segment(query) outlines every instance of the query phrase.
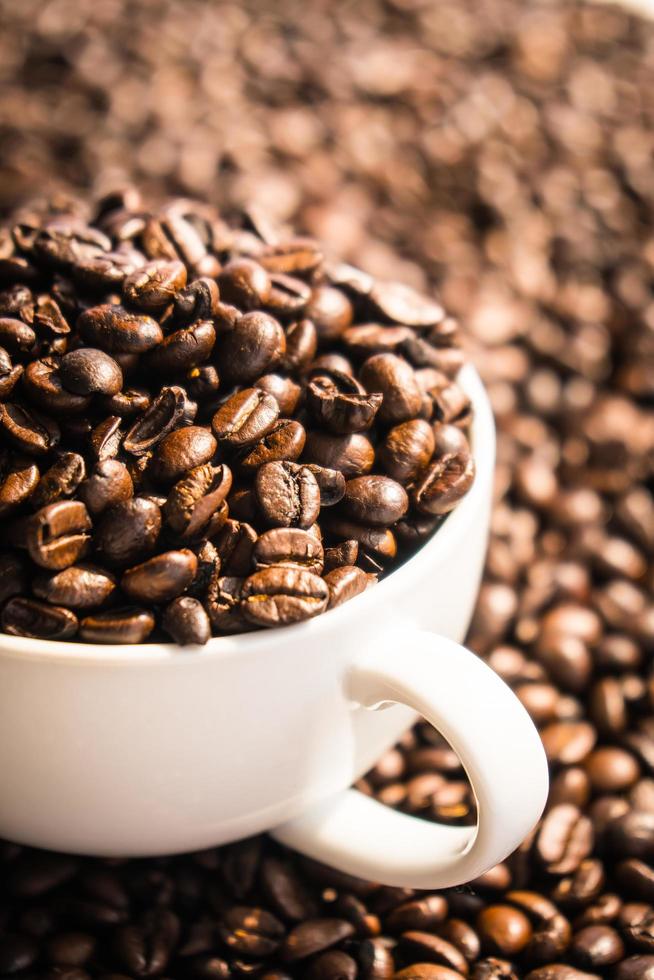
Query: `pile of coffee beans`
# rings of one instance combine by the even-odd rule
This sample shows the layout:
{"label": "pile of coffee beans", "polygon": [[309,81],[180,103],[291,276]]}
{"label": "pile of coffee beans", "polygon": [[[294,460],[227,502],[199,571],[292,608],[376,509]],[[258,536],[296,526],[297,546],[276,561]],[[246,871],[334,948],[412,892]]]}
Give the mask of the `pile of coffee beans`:
{"label": "pile of coffee beans", "polygon": [[[152,0],[24,0],[6,4],[0,42],[1,130],[0,195],[6,206],[40,186],[109,188],[122,176],[156,190],[256,204],[314,235],[380,278],[397,278],[425,291],[432,283],[483,353],[478,360],[494,404],[499,433],[497,499],[486,575],[469,641],[514,688],[541,731],[551,766],[552,788],[544,820],[512,857],[467,888],[419,894],[346,878],[296,857],[265,837],[183,858],[116,862],[81,860],[5,844],[0,861],[0,974],[49,980],[116,980],[127,977],[344,980],[652,980],[654,976],[654,640],[651,561],[654,550],[653,457],[654,185],[651,155],[654,112],[654,26],[638,16],[601,4],[507,0],[360,0],[355,4],[156,2]],[[472,823],[475,806],[457,759],[432,729],[422,723],[385,756],[359,786],[387,804],[430,820]]]}
{"label": "pile of coffee beans", "polygon": [[69,204],[22,209],[0,233],[0,539],[14,546],[0,554],[0,622],[4,631],[19,636],[104,643],[140,643],[161,631],[181,644],[204,644],[212,636],[303,621],[358,595],[420,546],[464,496],[474,480],[474,464],[466,435],[472,405],[455,378],[463,362],[456,323],[438,303],[399,283],[374,279],[353,266],[329,263],[311,239],[279,236],[259,217],[248,216],[246,227],[229,227],[213,209],[179,198],[148,212],[134,189],[104,198],[92,216]]}

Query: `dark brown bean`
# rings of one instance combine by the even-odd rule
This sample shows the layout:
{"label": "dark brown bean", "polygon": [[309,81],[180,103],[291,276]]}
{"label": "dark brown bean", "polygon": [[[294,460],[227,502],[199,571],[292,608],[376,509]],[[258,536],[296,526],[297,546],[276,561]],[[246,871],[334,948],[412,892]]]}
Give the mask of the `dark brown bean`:
{"label": "dark brown bean", "polygon": [[141,643],[146,640],[154,628],[155,620],[151,612],[133,607],[126,607],[105,612],[95,613],[82,619],[79,626],[79,636],[84,642],[106,644]]}
{"label": "dark brown bean", "polygon": [[170,601],[186,590],[193,580],[197,571],[197,559],[194,553],[186,548],[178,551],[167,551],[125,571],[121,578],[121,588],[128,598],[136,602],[151,603],[157,604]]}
{"label": "dark brown bean", "polygon": [[354,520],[366,524],[386,526],[394,523],[404,516],[408,509],[409,501],[405,490],[399,483],[389,477],[374,475],[367,475],[347,480],[343,507],[346,514]]}
{"label": "dark brown bean", "polygon": [[96,463],[90,475],[80,484],[79,495],[93,516],[98,515],[108,508],[130,499],[133,495],[133,484],[132,479],[125,465],[118,460],[106,459]]}
{"label": "dark brown bean", "polygon": [[143,414],[132,426],[123,440],[123,447],[126,451],[135,455],[141,455],[149,451],[162,439],[173,430],[192,422],[195,416],[196,406],[189,399],[185,390],[178,386],[164,386]]}
{"label": "dark brown bean", "polygon": [[490,905],[482,911],[477,918],[476,926],[483,945],[491,952],[502,955],[515,956],[527,945],[532,935],[532,928],[528,918],[520,911],[507,905]]}
{"label": "dark brown bean", "polygon": [[252,553],[255,568],[260,569],[271,565],[282,566],[296,566],[305,568],[318,575],[322,575],[323,565],[323,548],[321,542],[312,534],[305,530],[295,527],[279,527],[265,532],[257,538]]}
{"label": "dark brown bean", "polygon": [[320,510],[320,492],[315,478],[308,467],[293,463],[283,462],[271,462],[263,465],[257,472],[254,485],[257,503],[266,523],[272,526],[308,528],[316,521]]}
{"label": "dark brown bean", "polygon": [[162,520],[160,507],[152,501],[141,497],[134,497],[119,502],[104,512],[95,534],[95,544],[98,551],[111,565],[126,565],[152,551],[160,533]]}
{"label": "dark brown bean", "polygon": [[218,279],[218,284],[223,301],[236,306],[243,310],[250,310],[260,308],[269,300],[271,291],[271,280],[265,268],[256,261],[246,258],[237,258],[227,263],[223,268]]}
{"label": "dark brown bean", "polygon": [[183,263],[175,260],[171,261],[155,260],[140,267],[126,277],[123,282],[123,297],[127,303],[149,313],[164,310],[174,299],[176,295],[186,286],[187,272]]}
{"label": "dark brown bean", "polygon": [[92,609],[103,605],[112,595],[117,587],[115,577],[109,572],[97,566],[89,564],[80,564],[70,566],[53,574],[35,576],[33,583],[33,592],[40,598],[56,605],[61,605],[77,609]]}
{"label": "dark brown bean", "polygon": [[258,442],[272,429],[279,415],[279,405],[273,396],[257,388],[246,388],[230,397],[215,414],[212,420],[212,429],[218,441],[232,447],[239,447]]}
{"label": "dark brown bean", "polygon": [[207,614],[199,600],[190,596],[182,596],[173,600],[164,610],[162,618],[162,627],[172,638],[175,642],[181,645],[195,644],[200,645],[206,644],[211,637],[211,624]]}
{"label": "dark brown bean", "polygon": [[164,518],[171,528],[184,537],[192,537],[201,531],[224,502],[231,488],[232,482],[231,472],[226,465],[214,466],[207,463],[190,469],[184,478],[174,485],[170,492],[162,510]]}
{"label": "dark brown bean", "polygon": [[163,483],[171,483],[184,477],[190,470],[208,463],[212,458],[217,448],[217,441],[207,428],[200,426],[189,426],[172,431],[160,441],[149,468],[154,478]]}
{"label": "dark brown bean", "polygon": [[284,961],[289,963],[299,961],[339,943],[353,934],[354,929],[350,922],[340,919],[325,918],[308,920],[293,928],[282,944],[281,955]]}
{"label": "dark brown bean", "polygon": [[413,500],[417,508],[424,513],[437,516],[448,514],[469,490],[474,480],[475,470],[473,458],[469,455],[462,453],[445,455],[439,458],[430,465],[425,475],[420,478],[413,490]]}
{"label": "dark brown bean", "polygon": [[394,425],[414,418],[419,414],[422,403],[422,396],[411,366],[404,360],[392,354],[377,354],[365,361],[361,370],[361,381],[369,393],[380,392],[384,397],[378,412],[380,420],[389,425]]}
{"label": "dark brown bean", "polygon": [[239,470],[252,473],[265,463],[284,460],[294,462],[301,456],[305,444],[306,434],[305,430],[301,423],[295,420],[283,418],[277,421],[269,432],[256,443],[242,451],[237,458]]}
{"label": "dark brown bean", "polygon": [[0,517],[4,516],[18,507],[26,500],[32,500],[39,482],[39,471],[37,465],[28,460],[20,458],[8,458],[0,460]]}
{"label": "dark brown bean", "polygon": [[570,804],[561,804],[550,810],[541,825],[536,842],[536,851],[540,860],[551,874],[563,874],[574,872],[582,861],[590,854],[593,844],[593,831],[591,821],[581,813],[578,808]]}
{"label": "dark brown bean", "polygon": [[377,315],[392,323],[404,324],[421,329],[427,328],[440,323],[445,317],[444,311],[439,303],[424,296],[407,286],[394,282],[377,281],[372,287],[368,295],[368,300]]}
{"label": "dark brown bean", "polygon": [[2,611],[1,622],[3,631],[12,635],[53,640],[65,640],[71,638],[78,631],[78,618],[68,609],[23,597],[15,596],[8,601]]}
{"label": "dark brown bean", "polygon": [[60,431],[58,425],[52,418],[46,417],[30,409],[9,402],[0,405],[0,431],[10,443],[22,452],[32,456],[39,456],[44,455],[57,446],[60,438]]}
{"label": "dark brown bean", "polygon": [[86,474],[84,458],[79,453],[64,452],[42,476],[30,498],[31,505],[37,509],[52,503],[64,497],[69,497],[75,493]]}
{"label": "dark brown bean", "polygon": [[26,546],[32,560],[42,568],[60,570],[74,563],[88,551],[90,540],[89,531],[91,527],[91,521],[84,504],[78,501],[58,501],[41,509],[27,520],[25,535]]}
{"label": "dark brown bean", "polygon": [[96,394],[111,396],[116,394],[121,390],[123,383],[123,376],[120,367],[116,361],[102,350],[91,348],[81,348],[65,354],[62,359],[59,368],[59,376],[64,387],[75,394],[85,396]]}
{"label": "dark brown bean", "polygon": [[389,431],[383,444],[379,447],[377,457],[386,472],[394,479],[402,483],[410,482],[427,466],[434,452],[435,440],[432,426],[422,419],[413,419],[396,426]]}
{"label": "dark brown bean", "polygon": [[257,572],[246,579],[243,585],[241,603],[240,607],[243,614],[252,624],[268,627],[293,623],[313,617],[326,609],[329,597],[329,590],[323,579],[309,571],[294,567],[283,567],[271,566]]}
{"label": "dark brown bean", "polygon": [[353,565],[342,565],[329,571],[324,576],[329,589],[329,608],[333,608],[363,592],[376,581],[376,577]]}
{"label": "dark brown bean", "polygon": [[106,304],[87,309],[78,319],[77,326],[82,336],[89,344],[111,353],[130,353],[141,354],[154,348],[163,341],[163,333],[157,321],[146,315],[131,313],[123,307]]}
{"label": "dark brown bean", "polygon": [[339,470],[346,478],[364,475],[370,472],[374,464],[375,454],[372,444],[368,438],[363,433],[356,433],[344,436],[336,436],[314,430],[307,432],[304,458],[307,462],[317,464],[328,469]]}
{"label": "dark brown bean", "polygon": [[209,321],[199,320],[170,334],[147,354],[143,361],[147,370],[167,375],[183,373],[204,363],[210,356],[216,342],[216,336],[213,324]]}
{"label": "dark brown bean", "polygon": [[239,318],[231,329],[222,333],[216,352],[218,369],[221,375],[234,382],[247,384],[271,370],[281,359],[285,353],[286,343],[284,332],[280,324],[274,317],[262,312],[250,312]]}

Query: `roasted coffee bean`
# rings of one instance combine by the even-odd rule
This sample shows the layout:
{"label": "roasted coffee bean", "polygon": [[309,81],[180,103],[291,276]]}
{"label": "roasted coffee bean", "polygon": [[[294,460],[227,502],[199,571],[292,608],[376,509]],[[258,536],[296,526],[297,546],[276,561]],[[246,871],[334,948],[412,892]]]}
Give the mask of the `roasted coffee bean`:
{"label": "roasted coffee bean", "polygon": [[222,571],[231,575],[248,575],[252,568],[252,560],[253,548],[257,538],[257,534],[253,527],[246,522],[228,519],[214,541],[222,563]]}
{"label": "roasted coffee bean", "polygon": [[123,377],[121,369],[115,360],[103,351],[91,348],[80,348],[64,355],[59,366],[59,376],[64,387],[69,391],[82,396],[97,394],[112,396],[116,394],[121,390],[123,383]]}
{"label": "roasted coffee bean", "polygon": [[35,595],[55,605],[61,605],[75,609],[93,609],[105,604],[116,590],[116,579],[111,573],[97,566],[89,564],[74,565],[49,575],[40,574],[35,576],[32,587]]}
{"label": "roasted coffee bean", "polygon": [[337,469],[332,469],[312,463],[307,467],[314,476],[318,485],[320,492],[320,499],[321,507],[326,506],[333,506],[341,501],[345,495],[346,483],[343,473]]}
{"label": "roasted coffee bean", "polygon": [[209,462],[217,449],[216,439],[207,428],[200,426],[188,426],[171,432],[160,441],[149,468],[154,478],[163,483],[170,483],[180,479],[191,470]]}
{"label": "roasted coffee bean", "polygon": [[615,980],[654,980],[654,955],[635,955],[627,958],[615,967],[613,976]]}
{"label": "roasted coffee bean", "polygon": [[449,513],[469,490],[474,478],[474,462],[471,456],[463,453],[443,455],[430,465],[424,476],[420,477],[413,490],[413,501],[418,509],[423,513],[439,516]]}
{"label": "roasted coffee bean", "polygon": [[313,430],[307,433],[304,457],[307,462],[316,464],[329,469],[340,470],[345,478],[368,474],[373,467],[375,456],[374,448],[367,436],[361,433],[356,433],[344,436],[337,436]]}
{"label": "roasted coffee bean", "polygon": [[141,643],[146,640],[154,628],[155,618],[150,611],[133,607],[126,607],[105,612],[95,613],[82,619],[79,625],[79,637],[85,642],[106,644]]}
{"label": "roasted coffee bean", "polygon": [[571,954],[575,960],[582,967],[594,968],[610,966],[618,962],[624,955],[624,945],[620,936],[616,930],[607,925],[591,925],[576,933],[571,944]]}
{"label": "roasted coffee bean", "polygon": [[329,608],[333,608],[363,592],[376,581],[376,577],[353,565],[342,565],[329,571],[324,576],[329,589]]}
{"label": "roasted coffee bean", "polygon": [[388,475],[401,483],[407,483],[415,479],[431,460],[436,443],[432,426],[422,419],[413,419],[396,426],[389,431],[383,443],[378,450],[377,458]]}
{"label": "roasted coffee bean", "polygon": [[578,808],[570,804],[561,804],[551,809],[543,821],[536,842],[536,854],[551,874],[566,874],[575,871],[583,859],[590,854],[593,844],[593,831],[591,821],[581,813]]}
{"label": "roasted coffee bean", "polygon": [[47,958],[50,963],[58,966],[71,967],[83,967],[91,958],[97,945],[93,936],[83,932],[69,932],[52,937],[47,942]]}
{"label": "roasted coffee bean", "polygon": [[374,475],[368,475],[355,478],[347,481],[343,505],[345,513],[354,520],[366,524],[386,526],[393,524],[405,515],[409,505],[408,496],[401,485],[389,477]]}
{"label": "roasted coffee bean", "polygon": [[286,330],[286,351],[283,357],[281,366],[288,371],[304,371],[316,356],[318,337],[313,321],[304,318],[291,323]]}
{"label": "roasted coffee bean", "polygon": [[422,403],[422,396],[411,366],[404,360],[392,354],[377,354],[365,361],[361,370],[361,381],[369,393],[382,393],[383,399],[378,414],[381,421],[391,426],[418,417]]}
{"label": "roasted coffee bean", "polygon": [[206,644],[211,636],[211,624],[207,614],[199,600],[190,596],[182,596],[173,600],[164,610],[162,618],[162,627],[172,638],[175,642],[181,645],[195,644],[200,645]]}
{"label": "roasted coffee bean", "polygon": [[90,403],[90,399],[88,395],[77,394],[64,388],[60,375],[60,361],[54,357],[46,357],[39,360],[34,361],[27,365],[23,378],[23,387],[29,400],[44,412],[51,412],[66,415],[77,415],[85,411]]}
{"label": "roasted coffee bean", "polygon": [[106,304],[90,308],[82,313],[77,322],[77,326],[82,336],[87,343],[110,353],[128,353],[141,354],[154,348],[164,340],[163,332],[157,321],[147,315],[132,313],[123,307]]}
{"label": "roasted coffee bean", "polygon": [[119,451],[123,437],[123,432],[121,428],[122,419],[118,416],[109,416],[91,430],[88,441],[93,458],[99,462],[115,458]]}
{"label": "roasted coffee bean", "polygon": [[576,969],[563,963],[553,963],[551,965],[540,967],[527,973],[525,980],[600,980],[599,975],[595,973],[591,974]]}
{"label": "roasted coffee bean", "polygon": [[445,966],[428,963],[417,963],[411,966],[405,967],[394,974],[394,980],[461,980],[462,974]]}
{"label": "roasted coffee bean", "polygon": [[197,406],[189,399],[185,390],[178,386],[165,386],[147,408],[142,416],[133,423],[123,442],[123,448],[128,452],[135,455],[141,455],[149,451],[174,429],[190,424],[195,417]]}
{"label": "roasted coffee bean", "polygon": [[277,912],[285,921],[296,922],[306,919],[314,918],[317,912],[316,904],[299,877],[290,864],[273,856],[269,856],[263,860],[261,867],[261,882],[265,893]]}
{"label": "roasted coffee bean", "polygon": [[258,537],[252,551],[255,568],[260,569],[269,566],[295,566],[305,568],[318,575],[322,575],[324,554],[321,542],[312,534],[305,530],[295,527],[280,527],[265,532]]}
{"label": "roasted coffee bean", "polygon": [[304,310],[304,315],[314,323],[320,343],[325,345],[329,342],[336,340],[351,323],[353,318],[353,312],[352,305],[344,292],[331,286],[324,285],[316,288],[311,292],[310,300]]}
{"label": "roasted coffee bean", "polygon": [[0,405],[0,432],[14,447],[30,456],[43,456],[57,446],[60,438],[60,429],[55,421],[25,407],[8,402]]}
{"label": "roasted coffee bean", "polygon": [[318,425],[337,435],[344,435],[368,429],[372,425],[374,418],[382,403],[382,395],[360,393],[360,386],[346,375],[342,375],[337,382],[328,377],[319,377],[309,382],[306,389],[306,397],[307,407]]}
{"label": "roasted coffee bean", "polygon": [[372,323],[367,323],[361,325],[353,326],[344,331],[341,337],[342,342],[353,357],[364,359],[376,354],[396,353],[401,352],[404,346],[412,338],[412,330],[406,326],[392,327],[384,324]]}
{"label": "roasted coffee bean", "polygon": [[252,446],[248,446],[237,458],[238,466],[241,471],[247,473],[253,473],[266,463],[278,461],[287,461],[294,462],[300,457],[304,448],[306,437],[305,429],[300,422],[290,419],[279,419],[265,436]]}
{"label": "roasted coffee bean", "polygon": [[119,416],[124,419],[143,413],[149,408],[151,401],[149,393],[141,388],[127,388],[111,396],[100,396],[96,401],[106,413]]}
{"label": "roasted coffee bean", "polygon": [[423,932],[415,931],[410,931],[403,934],[400,940],[400,947],[406,958],[418,962],[437,963],[456,971],[466,977],[468,971],[468,964],[464,956],[455,946],[438,936]]}
{"label": "roasted coffee bean", "polygon": [[311,297],[311,288],[299,278],[281,273],[270,273],[271,288],[265,308],[279,318],[287,318],[301,315]]}
{"label": "roasted coffee bean", "polygon": [[84,458],[77,453],[64,452],[56,461],[40,478],[35,490],[30,496],[30,502],[33,507],[38,509],[65,497],[69,497],[75,493],[86,474]]}
{"label": "roasted coffee bean", "polygon": [[494,957],[481,958],[474,966],[471,975],[471,980],[518,980],[517,975],[512,968],[511,963],[505,960]]}
{"label": "roasted coffee bean", "polygon": [[352,935],[354,931],[353,925],[345,920],[329,918],[320,918],[306,921],[294,927],[285,938],[281,948],[281,955],[283,960],[288,963],[297,962],[331,947]]}
{"label": "roasted coffee bean", "polygon": [[125,278],[122,285],[123,295],[125,302],[149,313],[156,313],[165,309],[185,286],[187,279],[187,270],[181,261],[170,261],[156,260],[139,267]]}
{"label": "roasted coffee bean", "polygon": [[255,573],[244,581],[240,608],[246,619],[256,625],[268,627],[287,624],[307,619],[324,611],[327,607],[329,596],[328,585],[317,575],[303,568],[270,566]]}
{"label": "roasted coffee bean", "polygon": [[279,417],[279,405],[273,396],[257,388],[246,388],[230,397],[215,414],[212,421],[212,429],[218,441],[232,447],[246,446],[257,442],[270,432]]}
{"label": "roasted coffee bean", "polygon": [[186,548],[181,550],[165,552],[125,571],[121,578],[121,588],[128,598],[136,602],[157,604],[170,601],[186,590],[193,580],[197,571],[197,559],[194,553]]}
{"label": "roasted coffee bean", "polygon": [[272,396],[277,402],[281,414],[285,416],[292,416],[296,411],[302,392],[302,387],[290,378],[278,374],[272,373],[261,376],[254,383],[254,387]]}
{"label": "roasted coffee bean", "polygon": [[192,537],[200,532],[223,504],[230,490],[232,483],[231,470],[224,464],[216,467],[206,463],[190,469],[182,479],[173,486],[163,506],[163,515],[166,522],[172,529],[184,537]]}
{"label": "roasted coffee bean", "polygon": [[215,316],[217,312],[219,303],[219,290],[215,280],[204,277],[195,280],[177,293],[174,298],[175,319],[182,324],[187,324],[196,320],[206,320]]}
{"label": "roasted coffee bean", "polygon": [[180,926],[177,916],[169,909],[152,909],[146,913],[140,924],[126,925],[116,930],[113,945],[116,956],[121,966],[137,977],[146,977],[161,974],[165,969],[179,938]]}
{"label": "roasted coffee bean", "polygon": [[267,303],[271,292],[271,282],[269,274],[264,267],[254,260],[246,258],[232,260],[224,266],[218,278],[218,284],[222,300],[243,310],[259,309]]}
{"label": "roasted coffee bean", "polygon": [[27,352],[33,349],[36,343],[36,334],[32,328],[21,320],[9,317],[2,316],[0,319],[0,344],[4,348],[11,354],[15,354]]}
{"label": "roasted coffee bean", "polygon": [[320,492],[316,479],[308,467],[293,463],[283,462],[271,462],[263,465],[257,472],[254,485],[257,503],[266,523],[272,526],[309,528],[316,520],[320,510]]}
{"label": "roasted coffee bean", "polygon": [[359,553],[363,548],[383,562],[394,559],[397,553],[397,543],[392,531],[388,528],[363,525],[344,519],[331,517],[323,522],[332,535],[345,540],[354,540],[360,545]]}
{"label": "roasted coffee bean", "polygon": [[96,463],[88,477],[80,484],[79,495],[92,515],[98,515],[108,508],[130,499],[133,495],[133,483],[129,472],[123,463],[112,459],[106,459]]}
{"label": "roasted coffee bean", "polygon": [[114,504],[104,512],[95,532],[95,544],[99,554],[112,565],[125,566],[153,550],[161,529],[162,520],[160,507],[152,501],[141,497],[133,497]]}
{"label": "roasted coffee bean", "polygon": [[24,370],[22,365],[13,365],[11,358],[5,349],[0,346],[0,400],[7,400],[13,391],[22,376]]}
{"label": "roasted coffee bean", "polygon": [[515,956],[527,945],[532,935],[532,928],[528,919],[522,912],[507,905],[491,905],[479,914],[476,925],[483,945],[491,952],[504,956]]}
{"label": "roasted coffee bean", "polygon": [[32,560],[42,568],[60,570],[74,563],[88,551],[90,540],[91,521],[84,504],[78,501],[59,501],[41,508],[26,522],[25,539],[27,549]]}
{"label": "roasted coffee bean", "polygon": [[214,629],[221,633],[239,632],[246,628],[245,620],[241,612],[240,603],[244,578],[240,576],[229,575],[221,576],[216,571],[207,590],[206,608]]}
{"label": "roasted coffee bean", "polygon": [[65,608],[22,597],[15,596],[7,602],[2,612],[1,622],[3,631],[12,635],[54,640],[70,639],[78,630],[78,621],[74,613]]}
{"label": "roasted coffee bean", "polygon": [[144,360],[146,370],[167,375],[183,373],[204,363],[212,353],[216,340],[215,328],[211,322],[199,320],[166,336],[164,340],[148,353]]}
{"label": "roasted coffee bean", "polygon": [[372,287],[367,296],[368,301],[374,309],[375,314],[390,323],[406,324],[419,329],[424,329],[440,323],[445,318],[445,312],[439,303],[424,296],[407,286],[393,282],[378,281]]}
{"label": "roasted coffee bean", "polygon": [[0,517],[4,516],[17,508],[25,501],[34,497],[35,491],[39,483],[39,472],[38,467],[27,459],[19,457],[8,458],[0,460]]}
{"label": "roasted coffee bean", "polygon": [[407,931],[430,931],[446,919],[448,912],[448,905],[446,899],[441,895],[427,895],[398,905],[385,917],[385,925],[391,933],[401,933]]}
{"label": "roasted coffee bean", "polygon": [[5,602],[5,600],[24,591],[26,582],[25,569],[25,563],[17,556],[8,552],[2,552],[0,555],[0,604]]}
{"label": "roasted coffee bean", "polygon": [[286,349],[286,339],[280,323],[273,317],[264,312],[249,312],[239,318],[231,329],[221,333],[219,344],[216,351],[217,364],[220,375],[233,382],[248,384],[269,371],[282,359]]}

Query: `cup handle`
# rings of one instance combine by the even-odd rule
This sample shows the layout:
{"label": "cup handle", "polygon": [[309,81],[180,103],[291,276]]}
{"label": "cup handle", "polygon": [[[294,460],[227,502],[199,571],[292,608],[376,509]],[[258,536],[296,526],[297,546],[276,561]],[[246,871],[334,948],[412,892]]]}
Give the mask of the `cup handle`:
{"label": "cup handle", "polygon": [[548,772],[542,742],[527,712],[508,686],[479,658],[455,642],[427,631],[413,630],[364,653],[355,662],[346,678],[346,696],[371,710],[389,702],[405,704],[420,713],[445,736],[459,756],[472,785],[477,802],[478,820],[476,827],[457,827],[428,822],[393,810],[355,790],[341,792],[273,830],[276,840],[310,857],[348,873],[386,885],[433,889],[452,887],[471,880],[506,858],[522,841],[540,818],[547,798]]}

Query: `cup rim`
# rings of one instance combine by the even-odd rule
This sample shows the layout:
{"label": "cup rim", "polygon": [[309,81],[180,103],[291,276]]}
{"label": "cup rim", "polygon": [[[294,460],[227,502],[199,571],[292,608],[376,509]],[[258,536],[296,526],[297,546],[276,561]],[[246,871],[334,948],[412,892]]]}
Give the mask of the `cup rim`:
{"label": "cup rim", "polygon": [[0,656],[33,661],[37,659],[72,664],[109,664],[122,667],[173,661],[180,666],[201,660],[242,656],[247,652],[253,653],[282,641],[306,641],[308,651],[314,646],[321,632],[339,628],[351,618],[364,616],[367,608],[374,602],[391,598],[392,592],[438,561],[439,553],[446,551],[450,540],[456,537],[478,507],[483,505],[485,496],[492,493],[492,479],[495,457],[495,431],[493,415],[488,396],[478,373],[473,364],[466,364],[456,379],[472,401],[474,412],[471,428],[471,445],[475,460],[476,476],[471,489],[442,525],[412,557],[372,588],[337,607],[309,620],[292,625],[211,638],[206,644],[181,647],[172,642],[133,644],[98,644],[29,638],[0,633]]}

